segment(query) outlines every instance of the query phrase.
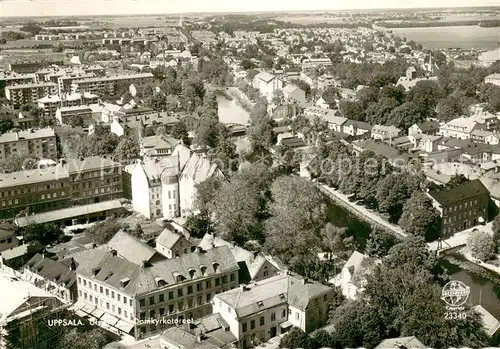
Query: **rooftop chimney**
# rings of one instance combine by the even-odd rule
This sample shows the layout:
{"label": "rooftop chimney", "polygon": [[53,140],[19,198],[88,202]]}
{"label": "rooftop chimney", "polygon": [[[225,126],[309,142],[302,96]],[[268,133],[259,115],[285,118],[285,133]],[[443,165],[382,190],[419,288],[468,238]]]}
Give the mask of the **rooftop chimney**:
{"label": "rooftop chimney", "polygon": [[306,284],[308,283],[308,279],[307,278],[303,278],[301,281],[301,283],[305,285]]}

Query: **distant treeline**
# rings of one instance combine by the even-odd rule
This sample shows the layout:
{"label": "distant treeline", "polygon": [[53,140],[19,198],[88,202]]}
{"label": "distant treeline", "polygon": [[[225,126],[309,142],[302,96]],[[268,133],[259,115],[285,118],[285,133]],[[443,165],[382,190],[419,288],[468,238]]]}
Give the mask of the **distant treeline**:
{"label": "distant treeline", "polygon": [[376,25],[387,28],[409,28],[432,27],[437,27],[460,26],[471,26],[492,27],[496,27],[500,26],[500,20],[472,20],[468,21],[438,22],[402,22],[398,23],[392,22],[380,22]]}

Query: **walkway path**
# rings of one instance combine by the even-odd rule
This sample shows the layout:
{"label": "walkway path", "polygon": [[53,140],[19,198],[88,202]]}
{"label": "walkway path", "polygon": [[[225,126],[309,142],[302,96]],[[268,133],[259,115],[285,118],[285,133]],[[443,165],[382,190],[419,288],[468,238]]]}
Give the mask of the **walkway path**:
{"label": "walkway path", "polygon": [[320,190],[326,194],[331,198],[338,204],[342,206],[354,214],[361,216],[361,218],[376,226],[386,229],[393,233],[402,238],[405,238],[409,235],[404,232],[402,228],[389,222],[378,214],[370,210],[363,206],[350,201],[349,200],[347,195],[343,194],[336,190],[323,184],[317,184]]}

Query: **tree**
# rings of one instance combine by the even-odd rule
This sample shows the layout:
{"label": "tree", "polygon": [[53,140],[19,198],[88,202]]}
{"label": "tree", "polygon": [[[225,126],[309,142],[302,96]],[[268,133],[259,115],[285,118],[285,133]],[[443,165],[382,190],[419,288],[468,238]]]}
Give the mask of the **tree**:
{"label": "tree", "polygon": [[340,100],[339,106],[341,111],[344,116],[345,117],[352,120],[363,121],[364,121],[364,115],[362,106],[358,102],[354,101],[344,100]]}
{"label": "tree", "polygon": [[390,222],[397,223],[402,215],[404,205],[412,193],[420,189],[421,178],[406,172],[402,172],[404,173],[390,174],[387,176],[379,183],[376,195],[379,212],[388,214]]}
{"label": "tree", "polygon": [[416,191],[404,205],[402,215],[398,223],[406,232],[410,234],[424,236],[429,241],[435,240],[440,235],[441,225],[441,221],[439,213],[432,205],[431,201],[422,191]]}
{"label": "tree", "polygon": [[20,229],[20,233],[22,234],[24,242],[27,243],[32,243],[39,242],[45,246],[50,245],[59,240],[63,235],[62,229],[56,225],[52,223],[44,223],[42,224],[31,224],[25,227]]}
{"label": "tree", "polygon": [[0,169],[6,173],[16,172],[24,170],[36,169],[37,165],[39,159],[31,157],[30,155],[21,156],[15,153],[14,153],[2,160],[0,160]]}
{"label": "tree", "polygon": [[418,106],[413,102],[406,102],[392,110],[388,117],[388,124],[390,124],[403,129],[406,130],[414,124],[419,123],[425,120],[425,116],[422,115],[420,110]]}
{"label": "tree", "polygon": [[481,231],[477,232],[473,232],[467,240],[467,245],[473,257],[483,261],[490,259],[495,253],[496,248],[495,243],[492,237],[488,233]]}
{"label": "tree", "polygon": [[423,117],[432,117],[435,113],[435,109],[440,99],[441,91],[437,82],[432,80],[425,80],[423,81],[419,81],[410,91],[407,96],[407,101],[412,102],[416,105],[416,107],[420,112]]}
{"label": "tree", "polygon": [[104,244],[110,241],[111,239],[119,230],[129,228],[128,225],[121,224],[116,216],[113,216],[108,218],[103,221],[97,223],[86,230],[87,235],[91,238],[93,242],[99,245]]}
{"label": "tree", "polygon": [[184,144],[188,145],[190,142],[189,136],[186,124],[182,121],[180,121],[177,123],[172,127],[171,136],[177,139],[182,140]]}
{"label": "tree", "polygon": [[254,152],[260,152],[263,150],[268,150],[271,146],[275,144],[275,136],[273,130],[275,124],[273,119],[269,117],[263,117],[255,122],[254,125],[249,128],[248,132],[248,136],[252,144],[252,148]]}
{"label": "tree", "polygon": [[335,342],[334,336],[327,331],[325,330],[320,330],[316,332],[315,331],[313,338],[313,339],[316,344],[318,348],[335,348],[337,345],[336,340]]}
{"label": "tree", "polygon": [[391,248],[395,245],[396,239],[393,235],[383,230],[375,229],[370,234],[370,236],[366,243],[365,249],[365,253],[371,257],[377,258],[381,258],[386,256]]}
{"label": "tree", "polygon": [[500,215],[496,216],[492,223],[493,236],[493,240],[495,244],[497,251],[499,247],[500,249]]}
{"label": "tree", "polygon": [[[302,258],[311,254],[317,254],[321,245],[321,229],[326,219],[326,207],[323,195],[313,184],[299,177],[283,176],[277,178],[271,186],[271,193],[272,201],[269,205],[269,211],[272,217],[265,222],[266,248],[283,260],[289,261]],[[288,239],[291,235],[295,239]]]}
{"label": "tree", "polygon": [[100,349],[104,347],[108,342],[105,332],[100,328],[95,328],[88,332],[81,332],[75,328],[66,333],[62,338],[60,344],[60,348],[87,349]]}
{"label": "tree", "polygon": [[191,237],[196,238],[202,238],[206,233],[210,234],[214,233],[214,225],[208,216],[201,214],[195,215],[191,213],[186,219],[184,226],[189,232]]}
{"label": "tree", "polygon": [[366,121],[372,124],[390,124],[389,116],[394,109],[399,106],[399,102],[394,98],[384,97],[380,99],[375,103],[369,104],[366,110]]}
{"label": "tree", "polygon": [[255,164],[237,173],[231,180],[231,182],[224,182],[221,187],[217,190],[210,209],[214,214],[214,218],[217,229],[226,239],[242,244],[250,240],[262,240],[262,221],[266,214],[266,205],[268,198],[269,187],[272,176],[268,168],[260,164]]}
{"label": "tree", "polygon": [[128,162],[139,157],[139,151],[140,153],[139,145],[133,140],[127,137],[121,137],[121,138],[114,152],[114,156],[120,161],[124,162]]}
{"label": "tree", "polygon": [[353,302],[349,302],[339,307],[334,313],[333,323],[335,330],[334,336],[336,341],[344,348],[364,347],[373,348],[384,338],[386,330],[382,320],[378,313],[376,308],[367,304],[362,301],[358,300]]}
{"label": "tree", "polygon": [[14,128],[14,124],[12,120],[9,116],[5,115],[2,115],[0,118],[0,134],[2,134]]}
{"label": "tree", "polygon": [[346,257],[353,253],[354,247],[354,238],[351,236],[347,236],[347,228],[340,228],[335,226],[328,222],[322,231],[322,238],[325,251],[328,253],[328,259],[331,260],[335,254],[338,257]]}
{"label": "tree", "polygon": [[280,341],[279,348],[290,349],[316,349],[316,345],[311,337],[310,337],[299,328],[298,327],[294,327],[282,337]]}

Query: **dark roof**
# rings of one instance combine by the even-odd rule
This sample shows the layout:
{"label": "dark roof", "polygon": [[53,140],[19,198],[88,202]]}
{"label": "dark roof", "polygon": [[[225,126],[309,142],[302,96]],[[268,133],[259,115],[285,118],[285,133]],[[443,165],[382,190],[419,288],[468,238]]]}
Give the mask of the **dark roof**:
{"label": "dark roof", "polygon": [[371,124],[361,121],[354,120],[348,119],[344,124],[344,126],[348,126],[352,125],[357,128],[362,129],[371,130],[372,126]]}
{"label": "dark roof", "polygon": [[0,223],[0,238],[10,237],[15,235],[14,228],[12,224],[7,222],[2,222],[4,223]]}
{"label": "dark roof", "polygon": [[289,138],[285,138],[281,140],[281,142],[284,146],[293,147],[291,148],[298,147],[302,147],[306,145],[303,140],[297,137],[293,137]]}
{"label": "dark roof", "polygon": [[483,195],[489,196],[489,192],[479,179],[476,179],[459,185],[451,189],[446,190],[434,191],[429,192],[429,195],[435,199],[439,203],[444,206],[447,206],[456,202],[471,198]]}
{"label": "dark roof", "polygon": [[333,104],[337,101],[335,101],[335,96],[334,96],[330,94],[326,94],[326,93],[322,95],[323,100],[328,104]]}
{"label": "dark roof", "polygon": [[[76,277],[76,263],[73,259],[69,259],[61,261],[56,261],[36,253],[27,263],[26,266],[33,272],[47,280],[51,280],[56,282],[59,284],[63,284],[67,287],[71,287],[75,283]],[[73,264],[73,270],[70,269]]]}

